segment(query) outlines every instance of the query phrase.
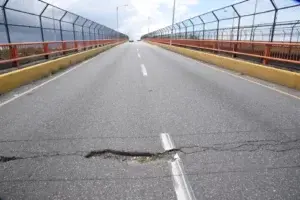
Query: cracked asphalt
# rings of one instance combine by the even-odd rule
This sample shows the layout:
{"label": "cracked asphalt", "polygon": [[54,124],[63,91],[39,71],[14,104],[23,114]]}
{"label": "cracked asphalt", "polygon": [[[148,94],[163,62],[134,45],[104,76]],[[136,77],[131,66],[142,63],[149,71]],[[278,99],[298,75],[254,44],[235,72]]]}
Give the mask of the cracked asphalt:
{"label": "cracked asphalt", "polygon": [[[173,175],[169,163],[177,153],[182,160],[185,174],[197,199],[225,200],[256,199],[300,199],[300,100],[271,90],[216,70],[207,65],[142,42],[123,44],[99,55],[59,78],[5,105],[0,108],[0,199],[131,199],[177,199],[173,183]],[[5,101],[53,77],[49,77],[45,79],[20,88],[0,97],[0,104]],[[160,137],[160,133],[167,133],[171,136],[176,148],[165,152]],[[300,96],[299,92],[285,88],[284,91]]]}

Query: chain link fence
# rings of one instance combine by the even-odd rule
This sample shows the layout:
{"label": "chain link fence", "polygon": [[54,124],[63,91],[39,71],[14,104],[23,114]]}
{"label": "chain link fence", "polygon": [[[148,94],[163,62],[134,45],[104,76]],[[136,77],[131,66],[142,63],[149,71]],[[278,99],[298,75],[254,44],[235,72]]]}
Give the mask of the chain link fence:
{"label": "chain link fence", "polygon": [[34,42],[55,41],[89,40],[98,40],[118,38],[128,38],[128,36],[114,30],[103,25],[73,13],[50,4],[41,0],[0,0],[0,43]]}
{"label": "chain link fence", "polygon": [[211,40],[230,40],[261,41],[265,41],[296,42],[300,42],[300,4],[292,0],[246,0],[218,9],[190,18],[172,25],[160,29],[145,35],[141,38],[170,38],[173,30],[173,39],[188,39]]}

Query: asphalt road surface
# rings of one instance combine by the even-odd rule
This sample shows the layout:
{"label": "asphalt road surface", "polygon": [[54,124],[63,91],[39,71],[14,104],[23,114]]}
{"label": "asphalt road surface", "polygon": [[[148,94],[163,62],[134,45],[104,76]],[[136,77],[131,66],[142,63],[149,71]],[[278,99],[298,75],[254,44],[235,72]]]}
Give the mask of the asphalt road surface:
{"label": "asphalt road surface", "polygon": [[0,97],[0,200],[17,199],[107,199],[159,199],[177,199],[181,200],[190,199],[234,200],[247,199],[300,199],[300,96],[298,92],[252,79],[239,74],[230,73],[142,42],[123,44],[56,75],[23,87]]}

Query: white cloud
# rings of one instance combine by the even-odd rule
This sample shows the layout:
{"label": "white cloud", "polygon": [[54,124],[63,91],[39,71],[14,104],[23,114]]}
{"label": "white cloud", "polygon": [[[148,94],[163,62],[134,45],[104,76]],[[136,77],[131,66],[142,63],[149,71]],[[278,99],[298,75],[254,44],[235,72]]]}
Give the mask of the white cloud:
{"label": "white cloud", "polygon": [[[150,31],[156,30],[163,27],[171,24],[172,20],[172,16],[173,0],[157,0],[147,1],[135,0],[131,0],[130,4],[133,6],[134,14],[124,21],[123,25],[120,30],[126,31],[127,30],[132,37],[136,38],[148,32],[148,22]],[[198,0],[177,0],[176,5],[176,14],[175,21],[178,21],[191,15],[191,12],[189,15],[189,6],[192,6],[198,4]],[[147,20],[150,16],[149,21]]]}
{"label": "white cloud", "polygon": [[[128,4],[128,7],[120,8],[119,13],[119,21],[120,31],[135,39],[148,32],[148,17],[150,17],[149,24],[150,31],[158,29],[171,24],[172,16],[173,0],[153,0],[149,1],[143,0],[110,0],[106,1],[102,0],[63,0],[65,1],[57,0],[48,0],[48,2],[53,1],[53,3],[63,8],[79,14],[103,24],[115,29],[116,27],[116,6],[121,5]],[[175,21],[183,20],[183,19],[196,14],[190,13],[190,7],[198,4],[200,0],[177,0],[176,7],[176,14]]]}

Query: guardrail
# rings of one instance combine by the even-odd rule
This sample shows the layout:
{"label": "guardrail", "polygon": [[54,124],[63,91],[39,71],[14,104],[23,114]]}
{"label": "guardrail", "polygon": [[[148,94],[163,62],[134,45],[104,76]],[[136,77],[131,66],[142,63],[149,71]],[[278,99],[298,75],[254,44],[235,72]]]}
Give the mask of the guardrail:
{"label": "guardrail", "polygon": [[[282,64],[293,64],[295,69],[300,69],[300,43],[287,43],[267,42],[259,41],[255,42],[243,41],[237,41],[215,40],[202,40],[180,39],[172,39],[172,45],[179,46],[196,49],[209,51],[218,54],[228,54],[234,57],[243,56],[261,59],[261,62],[266,65],[272,61],[279,62]],[[153,38],[149,38],[148,41],[156,42],[166,44],[170,44],[170,39]],[[289,66],[286,67],[289,68]]]}
{"label": "guardrail", "polygon": [[109,40],[105,40],[75,41],[52,41],[46,42],[20,43],[0,44],[0,65],[9,65],[4,67],[5,68],[13,67],[17,67],[21,64],[27,63],[38,60],[38,58],[47,59],[52,55],[56,56],[60,56],[68,53],[77,52],[110,44],[115,43],[122,40],[113,39]]}

